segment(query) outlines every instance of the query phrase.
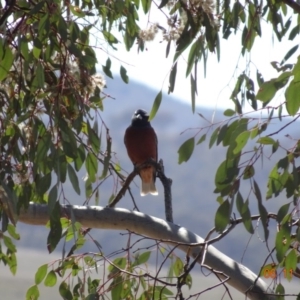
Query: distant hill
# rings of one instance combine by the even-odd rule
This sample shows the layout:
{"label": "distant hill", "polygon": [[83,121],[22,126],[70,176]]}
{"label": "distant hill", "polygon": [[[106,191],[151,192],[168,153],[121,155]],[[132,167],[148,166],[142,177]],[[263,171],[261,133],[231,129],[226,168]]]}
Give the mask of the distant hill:
{"label": "distant hill", "polygon": [[[188,162],[178,165],[177,150],[184,141],[198,132],[194,129],[185,130],[189,128],[199,128],[209,126],[209,122],[200,117],[197,113],[192,114],[190,105],[183,103],[168,95],[164,95],[162,103],[157,115],[151,124],[157,132],[159,157],[164,161],[166,175],[174,180],[172,186],[174,221],[204,237],[214,225],[214,217],[218,204],[214,192],[214,176],[218,166],[226,157],[225,149],[220,145],[209,150],[207,141],[196,147],[192,157]],[[112,139],[113,159],[121,164],[122,168],[129,172],[133,169],[127,155],[123,140],[124,131],[129,126],[132,113],[138,108],[143,108],[149,111],[157,93],[149,88],[133,82],[128,85],[124,84],[119,78],[108,80],[106,93],[112,96],[104,100],[104,110],[101,114],[101,117],[109,129]],[[258,255],[253,256],[257,248],[264,249],[260,245],[259,234],[253,236],[250,244],[247,246],[248,241],[251,237],[242,226],[236,228],[223,240],[215,246],[238,261],[242,261],[254,271],[258,272],[259,268],[265,257],[267,252],[263,251]],[[136,185],[132,184],[133,193],[138,206],[141,211],[164,219],[163,193],[161,185],[158,181],[159,197],[148,196],[143,198],[139,197],[139,178],[135,178]],[[41,227],[37,228],[19,223],[17,228],[22,235],[22,239],[18,244],[24,247],[29,247],[46,251],[46,242],[47,230]],[[91,232],[105,250],[110,252],[124,246],[127,240],[116,232],[95,230]],[[277,159],[271,162],[266,155],[261,164],[261,170],[255,175],[258,182],[266,187],[266,179],[271,167]],[[68,199],[75,204],[82,204],[85,199],[82,179],[81,186],[82,195],[78,196],[71,188],[64,191]],[[100,205],[106,205],[109,198],[114,188],[110,182],[102,186],[100,192]],[[215,120],[223,120],[223,111],[214,111],[198,106],[196,110],[209,120],[215,112]],[[281,198],[265,202],[267,209],[277,212]],[[133,205],[127,193],[117,206],[132,209]],[[257,203],[255,199],[249,199],[251,204],[251,213],[257,213]],[[276,130],[285,123],[275,123],[271,125]],[[284,152],[280,153],[277,157],[282,157]],[[80,178],[84,177],[84,171],[82,171]],[[245,256],[242,252],[247,248]],[[283,130],[282,135],[287,134]],[[211,129],[208,134],[212,133]]]}

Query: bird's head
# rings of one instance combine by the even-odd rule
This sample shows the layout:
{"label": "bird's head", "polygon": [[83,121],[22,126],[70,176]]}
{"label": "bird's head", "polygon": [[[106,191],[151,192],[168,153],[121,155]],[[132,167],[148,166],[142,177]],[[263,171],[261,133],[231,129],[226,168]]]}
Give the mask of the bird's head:
{"label": "bird's head", "polygon": [[150,126],[150,122],[148,121],[149,117],[148,113],[144,110],[143,109],[139,109],[135,111],[132,117],[132,126],[141,127],[143,127]]}

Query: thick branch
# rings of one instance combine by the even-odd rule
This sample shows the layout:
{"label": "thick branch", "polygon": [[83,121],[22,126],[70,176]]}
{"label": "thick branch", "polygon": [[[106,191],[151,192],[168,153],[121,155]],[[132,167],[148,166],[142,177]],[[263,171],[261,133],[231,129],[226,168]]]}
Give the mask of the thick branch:
{"label": "thick branch", "polygon": [[[178,248],[194,257],[203,249],[200,246],[192,247],[187,244],[204,243],[204,240],[200,237],[184,228],[155,217],[150,216],[140,212],[129,211],[125,209],[105,208],[93,206],[89,207],[67,205],[69,206],[61,206],[61,210],[62,216],[70,216],[72,210],[76,220],[85,227],[120,230],[127,230],[159,240],[163,240],[167,243],[172,244],[180,243]],[[257,275],[244,266],[236,262],[216,249],[214,246],[209,246],[206,254],[204,263],[212,268],[225,274],[229,277],[228,283],[236,289],[245,294],[248,289],[247,299],[275,299],[275,296],[264,296],[261,294],[272,293],[268,289],[268,285],[260,278],[256,281]],[[27,211],[20,211],[19,221],[29,224],[36,225],[45,225],[48,220],[48,213],[46,205],[39,205],[31,203]]]}
{"label": "thick branch", "polygon": [[284,3],[289,6],[294,10],[294,12],[299,14],[300,12],[300,5],[296,2],[295,2],[292,0],[283,0]]}

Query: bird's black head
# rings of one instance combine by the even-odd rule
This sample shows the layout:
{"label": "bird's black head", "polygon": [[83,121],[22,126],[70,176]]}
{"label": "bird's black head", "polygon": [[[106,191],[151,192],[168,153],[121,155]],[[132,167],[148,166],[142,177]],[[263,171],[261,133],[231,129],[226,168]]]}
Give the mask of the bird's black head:
{"label": "bird's black head", "polygon": [[148,113],[144,110],[143,109],[139,109],[135,111],[132,117],[132,126],[139,127],[145,127],[150,126],[150,122],[148,121],[149,117]]}

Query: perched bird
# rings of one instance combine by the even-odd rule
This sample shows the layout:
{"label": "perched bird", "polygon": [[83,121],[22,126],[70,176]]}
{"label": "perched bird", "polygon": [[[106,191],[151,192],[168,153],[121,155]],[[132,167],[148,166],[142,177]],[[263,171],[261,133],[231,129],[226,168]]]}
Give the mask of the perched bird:
{"label": "perched bird", "polygon": [[[127,149],[128,155],[135,167],[137,167],[151,159],[157,162],[157,137],[155,132],[148,120],[149,116],[146,111],[139,109],[133,113],[131,124],[126,130],[124,138],[124,142]],[[154,166],[148,165],[141,169],[139,173],[142,182],[141,187],[141,196],[144,196],[148,194],[158,195],[155,185],[156,170]]]}

